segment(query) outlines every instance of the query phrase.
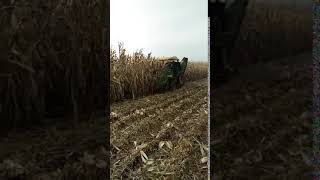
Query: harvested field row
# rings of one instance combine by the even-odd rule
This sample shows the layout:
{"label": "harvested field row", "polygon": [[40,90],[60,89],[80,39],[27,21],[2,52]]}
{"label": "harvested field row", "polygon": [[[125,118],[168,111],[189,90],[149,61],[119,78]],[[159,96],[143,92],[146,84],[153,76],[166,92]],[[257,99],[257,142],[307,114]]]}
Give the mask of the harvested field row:
{"label": "harvested field row", "polygon": [[159,94],[142,98],[138,100],[130,100],[112,104],[111,125],[111,178],[131,178],[148,179],[192,177],[203,179],[207,179],[207,133],[208,111],[208,103],[207,91],[208,93],[207,79],[186,83],[182,88],[163,94]]}

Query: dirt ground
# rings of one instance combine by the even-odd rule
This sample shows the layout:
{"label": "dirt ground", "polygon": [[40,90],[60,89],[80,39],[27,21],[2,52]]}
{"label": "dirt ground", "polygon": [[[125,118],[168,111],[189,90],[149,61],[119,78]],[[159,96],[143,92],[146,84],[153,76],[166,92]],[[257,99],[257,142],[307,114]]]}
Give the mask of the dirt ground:
{"label": "dirt ground", "polygon": [[[240,68],[240,73],[221,87],[215,90],[213,107],[215,120],[212,124],[212,136],[211,143],[213,152],[212,157],[214,161],[213,168],[217,179],[310,179],[312,150],[312,120],[311,116],[312,96],[312,57],[310,53],[289,58],[247,66]],[[172,91],[142,98],[115,103],[110,106],[112,111],[110,122],[111,163],[110,173],[112,179],[208,179],[207,173],[208,143],[208,92],[207,79],[186,83],[182,88]],[[94,118],[87,123],[80,123],[75,127],[64,123],[44,128],[35,128],[25,131],[12,132],[0,138],[0,176],[25,179],[104,179],[107,166],[105,159],[107,152],[105,144],[106,135],[105,118]]]}
{"label": "dirt ground", "polygon": [[[222,86],[216,89],[214,93],[212,132],[211,145],[212,149],[213,167],[216,179],[310,179],[311,175],[312,147],[312,56],[310,52],[300,55],[252,65],[246,65],[239,68],[239,73]],[[112,152],[111,173],[113,178],[166,179],[207,179],[207,170],[205,161],[207,156],[207,118],[208,114],[207,79],[186,84],[182,89],[136,100],[112,104],[111,137]]]}
{"label": "dirt ground", "polygon": [[136,100],[131,100],[118,103],[112,104],[111,109],[111,174],[112,179],[128,178],[147,179],[207,179],[208,170],[207,167],[207,156],[208,150],[207,146],[208,130],[208,80],[205,79],[188,83],[181,88],[170,92],[149,96]]}
{"label": "dirt ground", "polygon": [[94,121],[79,123],[75,126],[68,123],[58,123],[45,127],[38,127],[30,129],[17,129],[0,138],[0,179],[33,180],[53,180],[76,179],[82,180],[91,179],[105,179],[107,166],[106,157],[108,153],[105,145],[107,136],[106,125],[106,118],[93,118]]}
{"label": "dirt ground", "polygon": [[213,134],[213,138],[210,140],[213,148],[214,171],[217,179],[311,179],[312,143],[312,91],[313,87],[312,80],[312,52],[296,56],[258,64],[241,67],[238,75],[221,87],[216,89],[214,96],[214,102],[213,107],[215,120],[212,126]]}

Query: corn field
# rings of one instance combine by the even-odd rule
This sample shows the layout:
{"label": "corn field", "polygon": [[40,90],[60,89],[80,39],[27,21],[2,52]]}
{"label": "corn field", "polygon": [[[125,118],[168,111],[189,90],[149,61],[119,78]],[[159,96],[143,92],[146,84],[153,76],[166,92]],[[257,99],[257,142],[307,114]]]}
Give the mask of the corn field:
{"label": "corn field", "polygon": [[[110,96],[111,102],[117,101],[119,100],[138,97],[155,93],[155,89],[154,85],[164,65],[165,61],[159,61],[159,59],[151,56],[151,54],[145,55],[142,51],[138,51],[131,54],[126,53],[126,50],[121,43],[119,46],[118,54],[116,50],[112,49],[110,53],[111,71]],[[184,80],[189,81],[201,79],[207,77],[208,67],[207,63],[191,63],[189,62],[185,73]]]}
{"label": "corn field", "polygon": [[107,89],[106,80],[106,68],[103,31],[105,27],[107,6],[105,1],[89,1],[85,0],[75,1],[64,0],[54,1],[4,1],[0,2],[0,47],[0,117],[2,127],[16,127],[22,125],[33,125],[41,122],[47,115],[73,116],[76,120],[79,113],[91,112],[97,109],[104,110],[107,103],[105,98]]}
{"label": "corn field", "polygon": [[306,9],[300,11],[282,7],[250,1],[247,10],[246,16],[243,21],[239,37],[236,43],[233,55],[234,63],[237,64],[247,63],[259,61],[264,61],[276,58],[295,55],[307,51],[311,51],[312,45],[312,16],[310,10]]}

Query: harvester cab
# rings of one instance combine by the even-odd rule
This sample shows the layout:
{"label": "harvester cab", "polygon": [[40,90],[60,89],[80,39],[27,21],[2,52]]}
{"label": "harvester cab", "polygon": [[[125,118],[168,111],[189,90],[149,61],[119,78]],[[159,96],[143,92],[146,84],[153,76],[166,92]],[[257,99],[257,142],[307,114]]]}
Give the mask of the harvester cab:
{"label": "harvester cab", "polygon": [[183,84],[183,76],[187,66],[188,60],[188,58],[184,57],[180,62],[178,58],[174,56],[175,57],[173,57],[162,59],[160,60],[166,61],[166,62],[163,69],[160,74],[160,75],[155,84],[156,90],[170,90],[181,87]]}

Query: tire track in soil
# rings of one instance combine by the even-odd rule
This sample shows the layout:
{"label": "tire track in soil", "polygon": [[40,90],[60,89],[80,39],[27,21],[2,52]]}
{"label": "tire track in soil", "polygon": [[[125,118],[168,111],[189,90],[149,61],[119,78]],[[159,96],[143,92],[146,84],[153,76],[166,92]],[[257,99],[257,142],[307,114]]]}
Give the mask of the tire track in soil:
{"label": "tire track in soil", "polygon": [[[143,98],[148,100],[131,101],[132,107],[128,106],[128,102],[124,102],[124,112],[119,112],[121,108],[121,103],[116,103],[111,109],[118,111],[118,113],[127,116],[122,117],[118,115],[117,119],[111,125],[111,142],[112,146],[111,159],[111,177],[118,178],[128,178],[133,175],[141,174],[141,169],[145,171],[145,163],[142,161],[140,151],[146,153],[151,159],[163,156],[159,151],[159,146],[160,141],[170,141],[176,145],[182,137],[201,137],[206,145],[207,135],[207,121],[207,115],[205,110],[200,111],[200,109],[207,108],[207,91],[208,93],[207,79],[188,83],[180,89],[167,93]],[[141,115],[130,114],[137,103],[139,109],[144,109],[143,114]],[[185,150],[186,155],[190,156],[193,150]],[[169,158],[174,158],[180,153],[173,153]],[[199,121],[194,121],[200,117],[205,117],[205,120]],[[134,147],[133,141],[136,141],[138,146]],[[176,160],[174,166],[180,166]],[[198,128],[191,128],[194,124]],[[121,120],[123,124],[116,123]],[[206,171],[203,173],[206,175]]]}

